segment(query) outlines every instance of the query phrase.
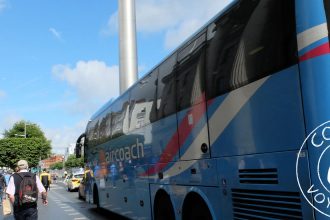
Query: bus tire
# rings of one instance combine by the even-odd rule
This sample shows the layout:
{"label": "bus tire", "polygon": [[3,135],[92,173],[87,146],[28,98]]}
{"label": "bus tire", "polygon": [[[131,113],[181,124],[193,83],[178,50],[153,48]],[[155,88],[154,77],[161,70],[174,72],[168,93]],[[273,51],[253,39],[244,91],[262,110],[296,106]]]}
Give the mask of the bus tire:
{"label": "bus tire", "polygon": [[170,197],[165,191],[161,190],[162,191],[157,192],[154,203],[154,219],[157,220],[175,220],[175,215],[172,203]]}
{"label": "bus tire", "polygon": [[201,196],[196,193],[191,193],[186,196],[186,197],[184,201],[182,212],[182,220],[202,220],[200,219],[207,220],[211,220],[213,219],[210,211],[206,203]]}

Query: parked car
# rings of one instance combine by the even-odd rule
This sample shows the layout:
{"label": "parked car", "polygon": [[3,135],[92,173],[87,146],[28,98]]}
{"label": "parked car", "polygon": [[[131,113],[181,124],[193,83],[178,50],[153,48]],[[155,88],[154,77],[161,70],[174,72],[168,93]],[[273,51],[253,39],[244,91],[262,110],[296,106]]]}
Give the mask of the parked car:
{"label": "parked car", "polygon": [[84,173],[78,172],[80,173],[73,173],[69,179],[67,181],[67,188],[69,192],[76,190],[78,190],[81,180],[83,179]]}

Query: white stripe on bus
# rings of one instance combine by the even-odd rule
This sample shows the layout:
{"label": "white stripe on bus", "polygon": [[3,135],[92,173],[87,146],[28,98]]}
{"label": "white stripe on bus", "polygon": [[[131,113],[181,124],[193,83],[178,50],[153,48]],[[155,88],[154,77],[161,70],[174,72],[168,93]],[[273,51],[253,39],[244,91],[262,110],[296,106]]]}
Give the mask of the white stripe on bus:
{"label": "white stripe on bus", "polygon": [[302,50],[303,49],[317,41],[328,36],[328,30],[327,25],[326,23],[322,23],[322,24],[315,26],[302,32],[297,35],[298,51]]}

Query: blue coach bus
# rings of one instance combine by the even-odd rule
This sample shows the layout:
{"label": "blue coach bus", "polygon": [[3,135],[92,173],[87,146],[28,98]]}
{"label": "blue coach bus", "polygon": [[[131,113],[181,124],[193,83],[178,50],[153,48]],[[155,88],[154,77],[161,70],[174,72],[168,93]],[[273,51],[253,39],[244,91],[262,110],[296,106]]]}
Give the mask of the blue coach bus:
{"label": "blue coach bus", "polygon": [[330,56],[328,31],[330,22],[330,0],[235,0],[152,70],[114,101],[104,106],[91,118],[84,133],[77,143],[77,157],[80,155],[82,145],[86,164],[94,171],[94,179],[90,184],[87,200],[101,207],[132,219],[180,220],[238,219],[328,219],[330,215],[330,154],[328,150],[330,134]]}

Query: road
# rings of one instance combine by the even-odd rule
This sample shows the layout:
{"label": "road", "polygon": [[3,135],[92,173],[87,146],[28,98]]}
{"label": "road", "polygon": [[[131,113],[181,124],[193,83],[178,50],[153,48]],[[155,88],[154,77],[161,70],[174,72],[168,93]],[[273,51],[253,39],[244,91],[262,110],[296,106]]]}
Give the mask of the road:
{"label": "road", "polygon": [[[78,199],[78,192],[67,192],[65,187],[63,183],[59,183],[57,184],[52,184],[50,190],[48,194],[48,206],[42,205],[39,198],[38,205],[38,212],[39,220],[106,220],[104,219],[113,220],[128,220],[105,210],[100,210],[96,209],[95,205],[89,204],[85,202]],[[1,208],[0,219],[7,220],[14,220],[13,215],[4,217],[2,214],[2,206]]]}

